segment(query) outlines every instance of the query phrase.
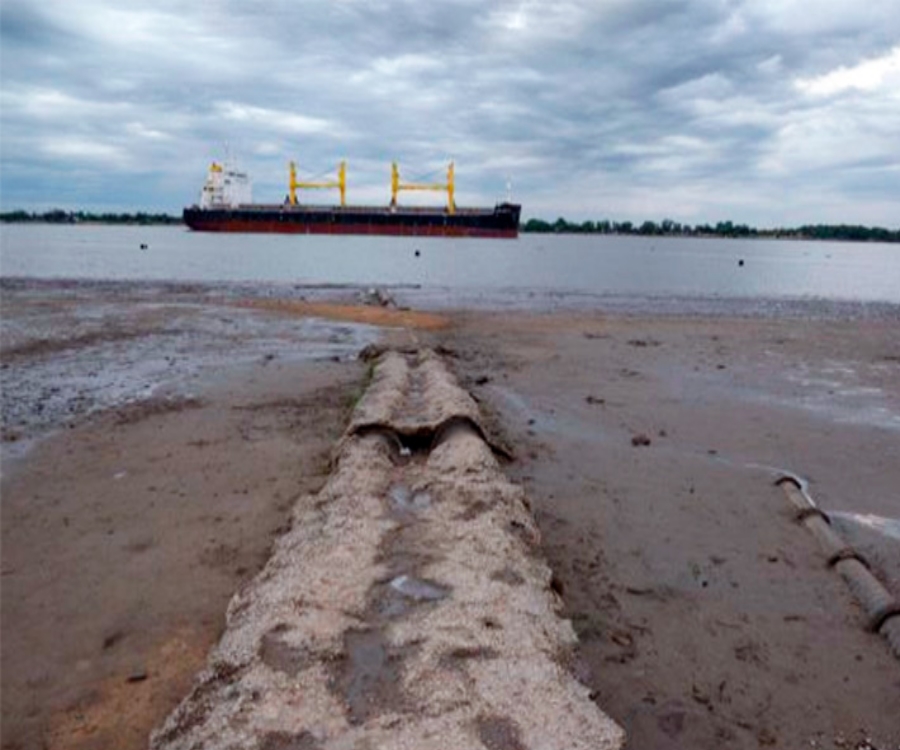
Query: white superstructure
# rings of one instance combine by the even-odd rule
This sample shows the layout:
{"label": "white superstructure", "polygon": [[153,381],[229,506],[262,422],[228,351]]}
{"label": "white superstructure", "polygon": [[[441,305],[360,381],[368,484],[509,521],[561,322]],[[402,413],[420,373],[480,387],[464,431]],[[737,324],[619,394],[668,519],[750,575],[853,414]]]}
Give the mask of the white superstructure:
{"label": "white superstructure", "polygon": [[250,180],[247,174],[236,170],[229,166],[213,162],[210,167],[207,178],[201,191],[200,202],[200,208],[213,208],[236,207],[242,204],[252,203],[252,188]]}

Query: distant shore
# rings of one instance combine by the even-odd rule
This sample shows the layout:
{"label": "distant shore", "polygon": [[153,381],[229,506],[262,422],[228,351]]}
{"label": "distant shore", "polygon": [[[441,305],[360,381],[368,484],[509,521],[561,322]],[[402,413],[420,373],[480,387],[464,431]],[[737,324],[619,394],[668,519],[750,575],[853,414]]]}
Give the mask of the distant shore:
{"label": "distant shore", "polygon": [[106,212],[98,214],[84,211],[66,211],[58,209],[40,213],[21,210],[10,211],[0,213],[0,223],[21,224],[53,224],[72,225],[76,224],[105,225],[183,225],[182,217],[161,213],[147,213],[143,212],[129,213],[118,213]]}
{"label": "distant shore", "polygon": [[[658,223],[648,220],[638,225],[631,222],[587,221],[579,223],[560,218],[551,223],[540,219],[533,218],[520,225],[520,232],[540,234],[575,234],[629,236],[644,236],[729,239],[763,239],[900,243],[900,228],[893,230],[881,227],[841,224],[760,229],[727,221],[714,224],[685,225],[668,219]],[[182,217],[163,213],[97,213],[55,209],[41,213],[18,210],[0,213],[0,223],[116,225],[184,225]]]}

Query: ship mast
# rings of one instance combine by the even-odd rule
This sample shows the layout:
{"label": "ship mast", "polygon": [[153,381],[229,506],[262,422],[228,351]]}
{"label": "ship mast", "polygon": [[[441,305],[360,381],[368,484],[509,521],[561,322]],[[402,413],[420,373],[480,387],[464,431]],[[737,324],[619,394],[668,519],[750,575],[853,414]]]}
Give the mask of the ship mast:
{"label": "ship mast", "polygon": [[338,188],[340,192],[340,204],[342,208],[346,206],[346,162],[341,160],[338,170],[338,177],[336,181],[313,182],[299,182],[297,179],[296,163],[292,161],[289,164],[289,199],[290,205],[297,206],[296,189],[327,189]]}
{"label": "ship mast", "polygon": [[447,210],[449,214],[454,214],[456,209],[455,202],[455,186],[454,163],[450,162],[447,172],[447,183],[425,183],[421,184],[411,183],[401,183],[399,169],[397,162],[392,162],[391,188],[392,194],[390,206],[396,208],[399,191],[406,190],[410,191],[423,190],[446,191],[448,196]]}

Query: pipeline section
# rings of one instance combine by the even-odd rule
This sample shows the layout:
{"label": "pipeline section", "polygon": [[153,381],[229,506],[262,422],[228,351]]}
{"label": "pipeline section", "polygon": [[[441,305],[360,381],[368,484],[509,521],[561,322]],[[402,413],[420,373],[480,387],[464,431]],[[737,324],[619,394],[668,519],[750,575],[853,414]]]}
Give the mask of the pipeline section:
{"label": "pipeline section", "polygon": [[894,655],[900,660],[900,605],[871,571],[865,559],[844,541],[832,528],[828,515],[817,507],[804,484],[794,476],[784,475],[775,482],[782,488],[795,513],[796,520],[813,534],[825,555],[828,567],[835,569],[846,583],[865,614],[867,630],[880,634],[886,639]]}
{"label": "pipeline section", "polygon": [[225,632],[192,690],[151,739],[152,750],[184,750],[201,747],[326,750],[360,747],[427,750],[447,748],[613,750],[623,747],[624,732],[596,706],[569,666],[577,639],[570,622],[560,616],[561,602],[550,586],[551,572],[539,553],[539,534],[522,489],[507,480],[484,436],[477,406],[432,351],[403,354],[388,352],[379,358],[372,380],[335,452],[333,473],[319,494],[297,501],[290,530],[278,540],[266,568],[230,601]]}

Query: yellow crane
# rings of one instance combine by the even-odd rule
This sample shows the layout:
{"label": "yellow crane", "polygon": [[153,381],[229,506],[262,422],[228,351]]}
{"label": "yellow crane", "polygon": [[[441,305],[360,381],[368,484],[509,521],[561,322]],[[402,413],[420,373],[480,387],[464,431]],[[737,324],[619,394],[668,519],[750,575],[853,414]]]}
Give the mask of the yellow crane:
{"label": "yellow crane", "polygon": [[399,168],[397,162],[392,162],[391,192],[392,190],[391,205],[392,208],[397,206],[397,197],[400,190],[425,190],[446,191],[448,198],[447,209],[449,214],[454,214],[456,209],[454,197],[455,188],[454,175],[454,163],[450,162],[447,172],[447,179],[446,183],[429,183],[425,184],[407,183],[402,183],[400,180]]}
{"label": "yellow crane", "polygon": [[340,191],[340,203],[341,207],[345,207],[346,203],[346,162],[341,160],[338,170],[338,177],[336,181],[314,182],[298,182],[295,162],[291,161],[289,165],[290,176],[289,183],[289,199],[290,205],[297,206],[296,189],[327,189],[338,188]]}

